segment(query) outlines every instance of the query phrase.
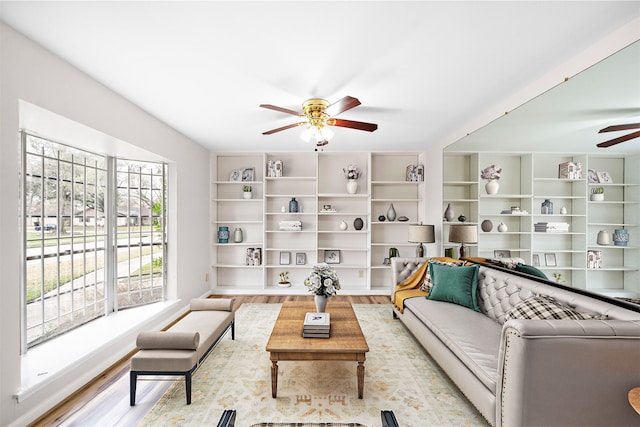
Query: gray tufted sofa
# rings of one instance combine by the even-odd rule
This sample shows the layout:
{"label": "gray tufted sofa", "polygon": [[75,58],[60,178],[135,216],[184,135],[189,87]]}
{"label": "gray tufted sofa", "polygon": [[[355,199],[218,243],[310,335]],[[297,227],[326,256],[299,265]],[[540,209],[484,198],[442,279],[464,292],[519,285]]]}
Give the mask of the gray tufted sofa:
{"label": "gray tufted sofa", "polygon": [[[478,301],[481,313],[459,305],[417,297],[406,299],[402,313],[394,307],[394,313],[486,419],[490,424],[498,426],[640,426],[640,418],[627,402],[627,392],[640,384],[640,306],[620,302],[501,268],[481,265],[478,274]],[[606,315],[606,320],[528,320],[512,319],[505,322],[505,313],[517,304],[535,294],[545,294],[579,311],[597,315]],[[418,258],[392,258],[392,280],[394,286],[409,277],[426,260]]]}

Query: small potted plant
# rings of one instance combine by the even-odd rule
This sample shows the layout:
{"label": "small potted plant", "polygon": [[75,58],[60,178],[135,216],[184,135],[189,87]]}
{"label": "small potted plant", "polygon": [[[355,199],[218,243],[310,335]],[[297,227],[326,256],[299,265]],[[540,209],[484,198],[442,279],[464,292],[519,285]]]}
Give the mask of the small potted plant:
{"label": "small potted plant", "polygon": [[244,185],[242,189],[243,189],[243,197],[246,199],[251,199],[252,197],[252,187],[249,185]]}
{"label": "small potted plant", "polygon": [[288,271],[284,271],[279,273],[279,280],[278,285],[281,287],[290,287],[290,280],[289,273]]}
{"label": "small potted plant", "polygon": [[591,189],[590,201],[603,201],[604,199],[604,188],[602,187],[595,187]]}

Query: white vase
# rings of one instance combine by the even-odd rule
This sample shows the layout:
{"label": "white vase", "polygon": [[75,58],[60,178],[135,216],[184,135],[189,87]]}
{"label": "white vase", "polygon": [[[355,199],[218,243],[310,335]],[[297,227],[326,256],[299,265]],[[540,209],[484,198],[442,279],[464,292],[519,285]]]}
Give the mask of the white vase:
{"label": "white vase", "polygon": [[351,194],[356,194],[358,187],[358,182],[354,179],[348,179],[347,181],[346,188],[348,193]]}
{"label": "white vase", "polygon": [[243,192],[243,198],[246,199],[252,199],[252,192]]}
{"label": "white vase", "polygon": [[508,230],[508,229],[507,225],[501,222],[498,226],[497,229],[499,232],[507,232]]}
{"label": "white vase", "polygon": [[318,295],[314,295],[314,300],[316,307],[317,312],[325,312],[329,296]]}
{"label": "white vase", "polygon": [[485,189],[487,194],[493,195],[498,193],[499,188],[499,184],[497,180],[489,180],[485,185]]}

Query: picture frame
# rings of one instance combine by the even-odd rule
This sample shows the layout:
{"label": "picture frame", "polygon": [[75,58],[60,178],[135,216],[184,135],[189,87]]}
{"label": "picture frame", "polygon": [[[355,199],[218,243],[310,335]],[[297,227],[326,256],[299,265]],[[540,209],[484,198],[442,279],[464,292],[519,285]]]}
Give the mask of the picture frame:
{"label": "picture frame", "polygon": [[588,183],[599,183],[598,172],[592,169],[589,169],[588,172]]}
{"label": "picture frame", "polygon": [[255,169],[252,167],[248,168],[243,169],[242,174],[242,181],[254,181],[254,179]]}
{"label": "picture frame", "polygon": [[324,262],[328,264],[339,264],[340,262],[340,250],[325,250],[324,253]]}
{"label": "picture frame", "polygon": [[556,267],[557,265],[556,257],[555,253],[546,253],[544,254],[545,260],[545,265],[548,267]]}
{"label": "picture frame", "polygon": [[280,265],[289,265],[291,261],[290,262],[291,253],[289,252],[280,252]]}
{"label": "picture frame", "polygon": [[597,172],[599,183],[608,184],[614,183],[613,182],[611,175],[610,176],[609,172],[604,171],[602,172]]}
{"label": "picture frame", "polygon": [[540,259],[539,254],[533,254],[532,257],[532,265],[538,267],[540,266]]}
{"label": "picture frame", "polygon": [[243,171],[240,169],[234,169],[230,171],[229,180],[229,181],[234,182],[241,182],[242,180]]}
{"label": "picture frame", "polygon": [[306,263],[306,253],[296,253],[296,265],[305,265]]}
{"label": "picture frame", "polygon": [[511,258],[511,254],[510,250],[494,250],[494,258],[500,259],[503,258]]}

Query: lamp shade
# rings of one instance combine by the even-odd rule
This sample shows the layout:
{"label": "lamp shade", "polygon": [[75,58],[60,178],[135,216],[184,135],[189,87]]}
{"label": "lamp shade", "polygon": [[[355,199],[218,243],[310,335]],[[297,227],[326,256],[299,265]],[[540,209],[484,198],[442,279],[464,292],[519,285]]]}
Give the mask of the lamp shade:
{"label": "lamp shade", "polygon": [[408,227],[408,242],[415,243],[434,243],[435,241],[434,225],[416,225]]}
{"label": "lamp shade", "polygon": [[473,225],[451,224],[449,230],[449,242],[460,243],[477,243],[477,225]]}

